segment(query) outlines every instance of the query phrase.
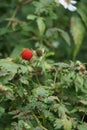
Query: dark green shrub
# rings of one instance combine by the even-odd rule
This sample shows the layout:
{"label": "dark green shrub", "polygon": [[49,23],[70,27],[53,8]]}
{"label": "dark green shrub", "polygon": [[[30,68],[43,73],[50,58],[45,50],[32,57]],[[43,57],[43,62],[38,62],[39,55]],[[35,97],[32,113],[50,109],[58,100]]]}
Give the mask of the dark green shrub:
{"label": "dark green shrub", "polygon": [[9,58],[0,60],[0,130],[86,130],[87,126],[87,73],[86,66],[78,61],[75,63],[72,62],[68,63],[55,63],[52,61],[46,59],[47,53],[46,53],[40,57],[37,56],[35,51],[34,54],[33,58],[29,61],[25,61],[20,58],[21,57],[14,59]]}

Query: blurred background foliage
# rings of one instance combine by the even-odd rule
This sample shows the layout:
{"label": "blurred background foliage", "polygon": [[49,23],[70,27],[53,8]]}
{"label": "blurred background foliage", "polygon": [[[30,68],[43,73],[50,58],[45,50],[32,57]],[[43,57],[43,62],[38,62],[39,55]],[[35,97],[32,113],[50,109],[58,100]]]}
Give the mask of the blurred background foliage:
{"label": "blurred background foliage", "polygon": [[43,48],[49,53],[49,58],[51,58],[55,60],[55,61],[78,60],[76,59],[83,61],[83,62],[87,61],[87,0],[77,0],[77,4],[76,5],[77,9],[75,12],[71,12],[68,10],[64,9],[64,7],[60,5],[53,0],[4,0],[0,0],[0,58],[11,56],[12,57],[17,57],[20,53],[20,51],[24,48],[28,48],[32,49]]}

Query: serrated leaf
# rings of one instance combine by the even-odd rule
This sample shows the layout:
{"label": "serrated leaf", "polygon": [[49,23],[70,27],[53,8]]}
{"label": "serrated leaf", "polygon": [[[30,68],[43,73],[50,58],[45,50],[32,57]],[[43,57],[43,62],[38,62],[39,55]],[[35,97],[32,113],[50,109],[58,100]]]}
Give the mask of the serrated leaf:
{"label": "serrated leaf", "polygon": [[62,122],[63,122],[64,130],[72,130],[72,124],[71,120],[65,119],[63,119]]}
{"label": "serrated leaf", "polygon": [[43,35],[45,30],[45,24],[43,18],[39,17],[37,19],[37,23],[40,34],[41,35]]}
{"label": "serrated leaf", "polygon": [[13,91],[8,91],[6,94],[6,98],[12,100],[16,99],[15,98],[13,94]]}
{"label": "serrated leaf", "polygon": [[57,130],[61,128],[62,126],[63,125],[61,120],[60,119],[56,119],[54,124],[55,130]]}
{"label": "serrated leaf", "polygon": [[47,97],[48,95],[48,91],[41,87],[37,87],[39,88],[33,90],[33,94],[38,97],[38,96]]}
{"label": "serrated leaf", "polygon": [[87,130],[87,124],[85,123],[83,124],[78,126],[78,130]]}
{"label": "serrated leaf", "polygon": [[80,101],[82,104],[87,106],[87,100],[80,100]]}
{"label": "serrated leaf", "polygon": [[18,65],[14,63],[10,60],[13,60],[9,58],[8,59],[4,59],[0,60],[0,66],[9,72],[12,72],[13,74],[17,73]]}
{"label": "serrated leaf", "polygon": [[0,85],[0,93],[4,92],[8,90],[9,90],[5,85],[4,87],[1,83]]}
{"label": "serrated leaf", "polygon": [[66,119],[66,113],[68,113],[68,109],[64,106],[66,105],[60,104],[58,108],[59,116],[60,117]]}
{"label": "serrated leaf", "polygon": [[57,96],[50,96],[46,98],[45,99],[45,103],[50,103],[54,101],[58,101],[59,103],[59,100]]}
{"label": "serrated leaf", "polygon": [[82,76],[77,75],[75,79],[75,88],[77,93],[79,90],[85,93],[86,92],[84,88],[83,89],[84,81],[84,80]]}

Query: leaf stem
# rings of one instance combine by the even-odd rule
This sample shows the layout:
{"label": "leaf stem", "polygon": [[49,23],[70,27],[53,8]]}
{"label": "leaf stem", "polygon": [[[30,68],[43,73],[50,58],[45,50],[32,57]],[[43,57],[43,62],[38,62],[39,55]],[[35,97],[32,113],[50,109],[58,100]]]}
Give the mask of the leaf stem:
{"label": "leaf stem", "polygon": [[32,114],[36,121],[39,126],[44,130],[49,130],[47,129],[41,125],[40,121],[39,120],[36,115],[35,115],[33,111],[32,110]]}

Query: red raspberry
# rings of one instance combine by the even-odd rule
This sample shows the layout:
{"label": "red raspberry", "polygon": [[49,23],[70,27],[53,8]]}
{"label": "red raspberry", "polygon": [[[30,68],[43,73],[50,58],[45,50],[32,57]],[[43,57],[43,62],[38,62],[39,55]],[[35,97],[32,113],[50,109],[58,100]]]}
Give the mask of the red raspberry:
{"label": "red raspberry", "polygon": [[26,60],[30,60],[32,58],[33,54],[34,53],[30,50],[28,49],[24,49],[26,50],[23,50],[21,54],[22,58],[22,59]]}

